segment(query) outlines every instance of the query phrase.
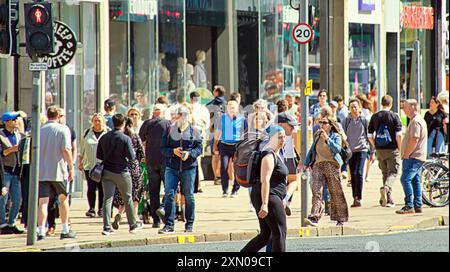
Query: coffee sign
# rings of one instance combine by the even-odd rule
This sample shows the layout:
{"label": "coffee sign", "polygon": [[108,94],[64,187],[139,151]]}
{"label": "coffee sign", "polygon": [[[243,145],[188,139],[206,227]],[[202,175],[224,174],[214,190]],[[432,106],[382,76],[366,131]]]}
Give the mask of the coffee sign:
{"label": "coffee sign", "polygon": [[68,64],[72,60],[75,55],[77,47],[77,41],[76,36],[69,26],[59,21],[55,21],[54,25],[55,47],[54,53],[48,54],[40,58],[40,62],[47,63],[48,69],[58,69],[63,67]]}

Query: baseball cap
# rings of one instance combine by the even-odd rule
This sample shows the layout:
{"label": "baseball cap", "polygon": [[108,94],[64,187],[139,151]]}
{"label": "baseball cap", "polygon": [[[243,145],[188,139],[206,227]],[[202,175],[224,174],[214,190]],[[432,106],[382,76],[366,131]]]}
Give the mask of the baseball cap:
{"label": "baseball cap", "polygon": [[296,127],[298,126],[298,123],[293,116],[290,115],[285,112],[281,113],[277,116],[278,123],[286,123],[290,125],[295,128]]}
{"label": "baseball cap", "polygon": [[108,107],[110,108],[116,105],[115,101],[114,100],[110,98],[110,99],[105,100],[104,105],[106,106],[104,107]]}
{"label": "baseball cap", "polygon": [[338,103],[336,101],[332,100],[333,101],[329,102],[329,105],[334,107],[337,108],[338,107]]}
{"label": "baseball cap", "polygon": [[2,122],[5,123],[10,120],[13,120],[17,118],[20,114],[17,112],[5,112],[2,116]]}

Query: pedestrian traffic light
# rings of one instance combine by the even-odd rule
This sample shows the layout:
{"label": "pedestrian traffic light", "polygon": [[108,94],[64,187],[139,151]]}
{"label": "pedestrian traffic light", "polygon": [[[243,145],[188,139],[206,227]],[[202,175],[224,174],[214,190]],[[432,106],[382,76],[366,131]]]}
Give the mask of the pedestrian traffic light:
{"label": "pedestrian traffic light", "polygon": [[117,1],[117,2],[110,1],[109,5],[110,19],[112,20],[116,20],[123,15],[122,5],[123,4]]}
{"label": "pedestrian traffic light", "polygon": [[52,11],[52,4],[47,2],[41,2],[37,3],[24,3],[25,19],[26,41],[26,45],[27,51],[30,56],[36,56],[48,54],[53,53],[54,49],[54,35]]}
{"label": "pedestrian traffic light", "polygon": [[17,39],[18,33],[17,29],[18,21],[18,6],[19,8],[18,0],[0,0],[0,54],[15,55],[17,54]]}

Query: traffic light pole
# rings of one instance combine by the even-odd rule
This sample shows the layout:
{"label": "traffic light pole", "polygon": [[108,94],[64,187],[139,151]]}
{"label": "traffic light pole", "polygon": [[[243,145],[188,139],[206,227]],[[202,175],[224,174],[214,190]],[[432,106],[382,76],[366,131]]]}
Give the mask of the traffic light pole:
{"label": "traffic light pole", "polygon": [[[308,51],[309,45],[305,44],[300,46],[300,70],[301,92],[301,154],[301,158],[303,165],[306,160],[306,157],[308,149],[308,115],[309,109],[308,96],[306,96],[304,91],[308,80],[309,75],[308,70]],[[309,174],[305,171],[301,176],[301,226],[306,226],[304,222],[308,215],[310,208],[310,197]],[[299,19],[300,23],[308,23],[308,0],[300,0],[299,13]]]}
{"label": "traffic light pole", "polygon": [[[32,122],[31,159],[29,183],[28,219],[27,224],[27,247],[36,244],[36,229],[37,223],[38,201],[39,177],[39,153],[40,131],[41,94],[41,71],[34,71],[32,77]],[[38,57],[33,56],[32,61],[34,62],[38,62]]]}

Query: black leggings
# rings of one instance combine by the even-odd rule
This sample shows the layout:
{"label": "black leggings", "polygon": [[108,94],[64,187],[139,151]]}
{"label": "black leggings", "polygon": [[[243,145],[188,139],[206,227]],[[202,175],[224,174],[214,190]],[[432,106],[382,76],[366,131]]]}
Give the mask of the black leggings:
{"label": "black leggings", "polygon": [[[258,218],[261,231],[259,235],[249,242],[240,252],[257,252],[264,248],[272,240],[272,252],[286,252],[286,246],[287,226],[285,210],[283,203],[279,196],[270,195],[269,198],[268,208],[269,212],[266,218],[262,219]],[[252,202],[258,213],[261,206],[261,198],[252,193],[251,200],[252,198]]]}
{"label": "black leggings", "polygon": [[95,210],[96,198],[96,191],[98,190],[99,199],[98,204],[99,210],[102,209],[103,205],[103,198],[104,196],[102,184],[94,181],[89,177],[89,171],[85,171],[85,175],[87,182],[88,187],[87,192],[87,196],[89,205],[89,209]]}

